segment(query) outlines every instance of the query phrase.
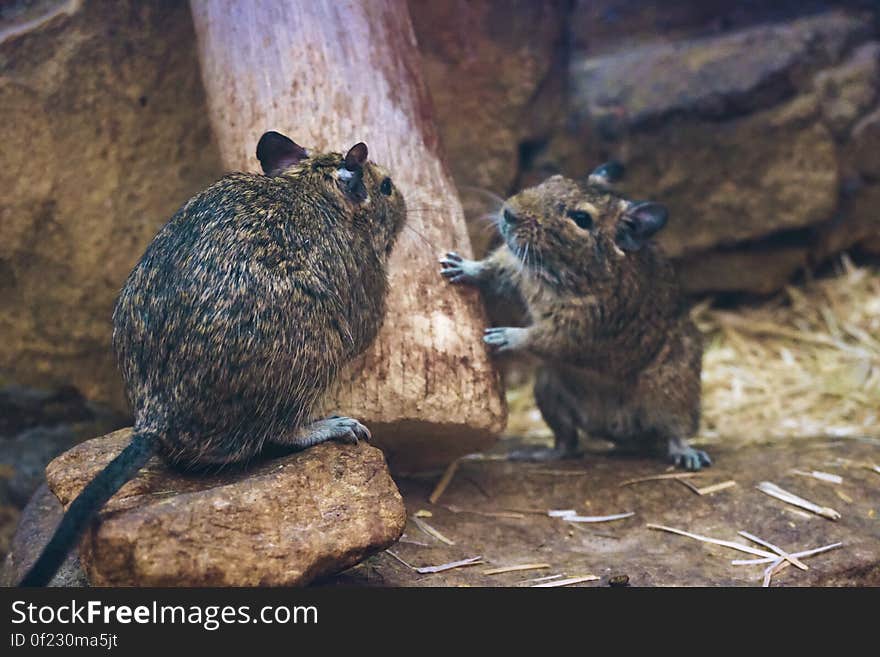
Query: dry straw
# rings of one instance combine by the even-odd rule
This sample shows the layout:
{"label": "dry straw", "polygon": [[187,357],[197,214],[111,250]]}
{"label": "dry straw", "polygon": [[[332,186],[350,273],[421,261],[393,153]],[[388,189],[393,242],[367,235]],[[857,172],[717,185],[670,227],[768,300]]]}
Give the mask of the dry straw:
{"label": "dry straw", "polygon": [[699,435],[707,441],[733,440],[740,444],[778,438],[841,437],[880,437],[880,270],[857,267],[845,256],[840,259],[837,276],[815,280],[800,288],[790,287],[771,301],[730,311],[715,310],[704,304],[694,309],[694,317],[706,338],[703,381],[703,423]]}

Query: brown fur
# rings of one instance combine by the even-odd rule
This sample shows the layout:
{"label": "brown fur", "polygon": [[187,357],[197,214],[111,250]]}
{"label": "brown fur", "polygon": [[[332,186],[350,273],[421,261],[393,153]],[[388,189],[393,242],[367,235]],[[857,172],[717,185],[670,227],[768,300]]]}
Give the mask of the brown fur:
{"label": "brown fur", "polygon": [[[688,447],[683,440],[697,431],[700,413],[701,340],[683,302],[673,269],[652,242],[625,238],[639,206],[600,184],[555,176],[508,199],[497,219],[505,243],[483,261],[473,263],[450,253],[443,261],[443,274],[454,282],[473,283],[494,292],[517,291],[528,309],[528,327],[488,329],[485,340],[498,351],[527,351],[542,360],[535,386],[537,404],[556,437],[556,449],[538,456],[567,456],[575,453],[580,432],[629,445],[653,446],[659,441],[667,442],[672,459],[696,470],[710,459]],[[584,228],[571,218],[573,212],[587,213],[593,224]]]}
{"label": "brown fur", "polygon": [[229,174],[187,202],[156,236],[126,282],[114,311],[114,344],[135,415],[135,428],[158,434],[162,452],[170,462],[186,467],[243,462],[257,454],[267,440],[304,445],[301,428],[314,420],[315,405],[342,365],[364,350],[377,334],[385,313],[386,260],[407,213],[402,195],[394,187],[388,196],[379,189],[387,175],[376,163],[365,163],[358,193],[353,195],[338,177],[344,163],[341,153],[313,154],[272,176],[242,173]]}

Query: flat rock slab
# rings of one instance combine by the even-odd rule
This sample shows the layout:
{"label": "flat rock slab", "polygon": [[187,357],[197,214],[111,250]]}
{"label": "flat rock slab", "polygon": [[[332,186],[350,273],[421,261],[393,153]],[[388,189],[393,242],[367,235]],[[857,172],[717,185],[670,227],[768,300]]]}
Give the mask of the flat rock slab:
{"label": "flat rock slab", "polygon": [[[803,559],[809,571],[788,567],[772,579],[773,586],[880,585],[880,474],[865,466],[880,463],[880,445],[853,440],[811,441],[804,440],[741,448],[707,447],[716,464],[689,481],[700,487],[734,479],[736,486],[701,497],[673,479],[620,486],[627,480],[670,472],[661,461],[590,454],[579,460],[531,464],[500,461],[464,461],[435,505],[427,501],[438,478],[399,480],[411,516],[403,539],[391,552],[412,567],[434,566],[481,555],[486,563],[432,574],[419,574],[388,553],[377,555],[330,581],[338,585],[405,586],[531,586],[529,579],[557,575],[567,578],[595,574],[599,579],[583,586],[607,586],[612,577],[625,574],[633,586],[760,586],[765,565],[733,566],[731,560],[756,558],[738,551],[647,528],[649,522],[760,548],[737,533],[744,530],[792,553],[843,541],[842,548]],[[805,512],[755,490],[756,484],[766,480],[821,505],[835,508],[842,516],[837,522]],[[549,509],[573,509],[584,516],[636,512],[631,518],[598,524],[575,524],[546,516]],[[533,563],[549,563],[549,568],[492,575],[483,572],[492,568]],[[807,472],[817,470],[840,475],[844,483],[837,485],[791,472],[795,469]],[[450,546],[422,531],[412,517],[423,510],[421,521],[455,543]]]}
{"label": "flat rock slab", "polygon": [[[250,469],[211,476],[184,475],[168,470],[156,457],[112,498],[83,538],[79,559],[90,582],[97,586],[295,586],[344,569],[397,541],[406,522],[404,503],[379,450],[366,444],[352,445],[326,443],[307,450],[264,462]],[[127,444],[131,431],[127,429],[83,443],[55,459],[46,470],[49,487],[65,506]]]}

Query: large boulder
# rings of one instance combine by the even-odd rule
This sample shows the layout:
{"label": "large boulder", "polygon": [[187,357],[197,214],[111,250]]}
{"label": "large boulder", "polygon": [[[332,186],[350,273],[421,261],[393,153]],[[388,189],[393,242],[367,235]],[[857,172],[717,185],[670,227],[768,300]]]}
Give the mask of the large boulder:
{"label": "large boulder", "polygon": [[[246,470],[205,476],[183,475],[169,470],[156,457],[109,501],[84,537],[80,550],[81,564],[92,585],[181,586],[296,586],[344,569],[393,544],[402,533],[407,519],[402,499],[379,450],[363,442],[357,446],[328,443],[262,463]],[[52,491],[65,506],[129,442],[129,428],[84,443],[55,459],[47,469],[47,480]]]}
{"label": "large boulder", "polygon": [[566,31],[566,2],[558,0],[547,2],[496,0],[454,0],[450,2],[409,2],[409,9],[421,52],[423,72],[431,94],[435,115],[453,175],[459,186],[483,187],[500,194],[509,191],[518,173],[520,144],[548,131],[559,117],[561,93],[562,53]]}
{"label": "large boulder", "polygon": [[[486,200],[484,191],[505,197],[515,185],[529,144],[546,138],[564,113],[563,101],[567,6],[565,1],[537,2],[526,0],[456,0],[444,2],[424,2],[410,0],[409,7],[421,54],[422,71],[431,94],[435,117],[450,169],[461,195],[466,214],[471,219],[469,234],[477,252],[485,252],[489,233],[478,219],[495,204]],[[421,212],[443,210],[422,208]]]}
{"label": "large boulder", "polygon": [[662,200],[670,209],[670,221],[658,240],[670,255],[675,257],[765,237],[781,231],[801,228],[829,219],[836,206],[838,194],[838,177],[833,138],[826,126],[803,116],[796,100],[781,107],[723,122],[679,118],[670,120],[660,130],[631,136],[626,143],[628,169],[626,187],[639,196]]}
{"label": "large boulder", "polygon": [[62,383],[75,385],[88,399],[112,400],[118,408],[125,408],[121,383],[110,349],[110,318],[114,300],[128,273],[158,229],[187,198],[222,174],[207,115],[187,3],[94,0],[89,2],[14,2],[4,9],[0,45],[0,205],[0,378],[21,384],[47,386]]}
{"label": "large boulder", "polygon": [[[648,41],[623,49],[584,44],[573,56],[569,76],[571,94],[568,125],[557,133],[542,156],[542,167],[578,176],[601,160],[612,156],[628,165],[625,190],[638,197],[659,199],[671,208],[671,220],[659,239],[667,253],[680,260],[688,291],[747,291],[767,294],[784,285],[793,273],[865,240],[876,230],[876,222],[865,218],[872,199],[870,179],[880,167],[880,150],[869,147],[874,130],[873,112],[880,94],[880,47],[871,22],[863,14],[832,11],[807,17],[694,36],[676,28],[670,41]],[[745,263],[752,263],[749,277],[741,274]],[[614,1],[600,4],[622,11]],[[783,241],[783,250],[772,246]]]}

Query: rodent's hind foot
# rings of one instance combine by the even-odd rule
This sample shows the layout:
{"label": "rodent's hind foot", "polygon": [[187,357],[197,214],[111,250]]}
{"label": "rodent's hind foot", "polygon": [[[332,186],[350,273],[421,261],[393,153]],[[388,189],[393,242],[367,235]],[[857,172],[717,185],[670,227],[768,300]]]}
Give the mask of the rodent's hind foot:
{"label": "rodent's hind foot", "polygon": [[371,438],[371,433],[368,428],[357,420],[346,416],[332,416],[321,422],[327,423],[327,430],[333,435],[328,439],[337,440],[357,445],[360,440],[369,441]]}
{"label": "rodent's hind foot", "polygon": [[705,451],[699,450],[689,446],[682,440],[670,440],[668,451],[669,458],[674,465],[678,466],[690,471],[698,471],[705,467],[711,466],[712,462],[710,457]]}
{"label": "rodent's hind foot", "polygon": [[356,444],[361,440],[369,441],[371,437],[369,429],[357,420],[344,416],[333,416],[313,422],[299,429],[295,434],[284,437],[274,442],[284,445],[305,448],[332,440],[336,440],[349,443]]}
{"label": "rodent's hind foot", "polygon": [[455,252],[447,252],[439,261],[441,265],[441,275],[454,284],[476,284],[479,273],[480,267],[478,262],[466,259]]}
{"label": "rodent's hind foot", "polygon": [[576,458],[582,455],[579,451],[558,447],[528,447],[519,449],[511,450],[507,455],[507,460],[514,461],[525,461],[542,462]]}

